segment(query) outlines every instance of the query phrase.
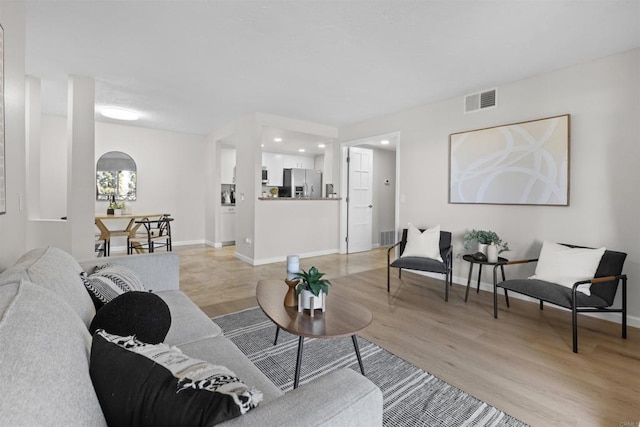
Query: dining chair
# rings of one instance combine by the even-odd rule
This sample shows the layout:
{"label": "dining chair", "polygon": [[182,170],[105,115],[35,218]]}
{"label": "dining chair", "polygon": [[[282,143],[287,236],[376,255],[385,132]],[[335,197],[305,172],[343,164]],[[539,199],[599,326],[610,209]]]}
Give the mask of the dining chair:
{"label": "dining chair", "polygon": [[135,236],[129,236],[127,240],[127,254],[146,252],[153,253],[157,247],[166,247],[168,251],[172,251],[171,223],[174,219],[168,214],[163,214],[160,218],[154,219],[146,218],[134,221],[136,224],[140,224],[144,230]]}

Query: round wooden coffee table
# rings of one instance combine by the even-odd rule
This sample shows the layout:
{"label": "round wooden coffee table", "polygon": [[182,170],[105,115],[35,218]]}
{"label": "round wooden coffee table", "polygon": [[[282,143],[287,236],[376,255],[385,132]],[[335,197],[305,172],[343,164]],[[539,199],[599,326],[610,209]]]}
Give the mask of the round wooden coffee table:
{"label": "round wooden coffee table", "polygon": [[351,336],[357,358],[362,374],[365,374],[355,334],[370,324],[372,320],[372,313],[362,305],[336,297],[330,292],[326,299],[325,312],[317,309],[312,318],[308,310],[298,312],[296,307],[284,307],[284,298],[288,288],[284,281],[272,280],[262,280],[257,284],[256,297],[259,305],[263,311],[277,326],[274,345],[277,344],[279,330],[282,329],[299,337],[298,344],[298,350],[294,380],[294,388],[298,388],[304,341],[304,337],[323,338],[330,338]]}

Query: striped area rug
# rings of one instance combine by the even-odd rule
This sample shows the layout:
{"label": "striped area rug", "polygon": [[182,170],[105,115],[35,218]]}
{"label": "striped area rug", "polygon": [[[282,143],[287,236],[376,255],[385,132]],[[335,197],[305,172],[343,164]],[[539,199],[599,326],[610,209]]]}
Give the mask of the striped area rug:
{"label": "striped area rug", "polygon": [[[525,424],[413,365],[359,336],[358,341],[366,376],[382,390],[384,399],[383,417],[385,426],[524,426]],[[212,319],[223,329],[225,336],[232,340],[267,377],[285,392],[292,390],[297,350],[298,337],[281,331],[277,345],[273,346],[276,327],[264,314],[260,308],[256,307]],[[301,385],[331,371],[345,366],[360,373],[351,338],[319,339],[306,338],[305,342],[300,379]]]}

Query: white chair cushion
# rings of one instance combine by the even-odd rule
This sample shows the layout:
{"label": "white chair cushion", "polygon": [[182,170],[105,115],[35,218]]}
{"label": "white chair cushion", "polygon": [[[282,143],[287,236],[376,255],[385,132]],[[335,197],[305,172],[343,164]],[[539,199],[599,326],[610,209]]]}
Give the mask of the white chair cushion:
{"label": "white chair cushion", "polygon": [[423,257],[433,259],[443,263],[440,253],[439,240],[440,242],[440,225],[428,229],[422,232],[416,227],[410,223],[408,225],[407,242],[402,257],[407,257],[411,256],[416,257]]}
{"label": "white chair cushion", "polygon": [[[603,247],[597,249],[585,248],[571,248],[560,244],[544,241],[534,275],[529,279],[536,279],[554,283],[571,288],[577,281],[588,280],[594,278],[601,258],[607,248]],[[587,295],[590,295],[590,284],[578,285],[577,290]]]}

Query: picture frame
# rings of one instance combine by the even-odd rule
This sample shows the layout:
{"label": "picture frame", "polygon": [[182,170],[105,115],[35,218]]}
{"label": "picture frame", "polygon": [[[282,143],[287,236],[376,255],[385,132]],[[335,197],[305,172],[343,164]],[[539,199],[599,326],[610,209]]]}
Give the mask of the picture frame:
{"label": "picture frame", "polygon": [[1,24],[0,26],[0,170],[0,215],[6,214],[6,170],[5,147],[5,83],[4,60],[4,30]]}
{"label": "picture frame", "polygon": [[570,156],[570,114],[551,117],[451,134],[449,148],[449,204],[483,204],[569,206]]}

